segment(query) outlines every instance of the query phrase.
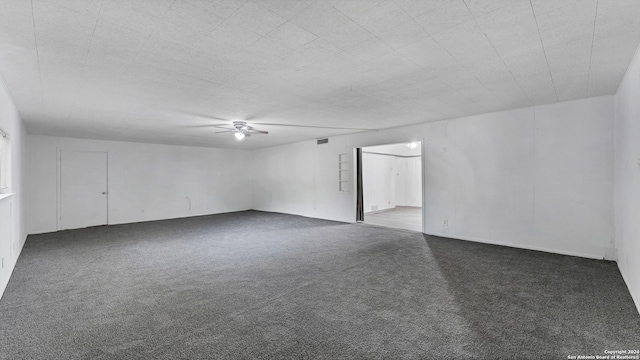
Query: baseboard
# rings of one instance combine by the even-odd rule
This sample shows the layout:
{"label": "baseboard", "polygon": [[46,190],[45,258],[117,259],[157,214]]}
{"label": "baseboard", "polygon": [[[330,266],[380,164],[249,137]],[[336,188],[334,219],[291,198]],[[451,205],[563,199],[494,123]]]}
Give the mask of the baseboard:
{"label": "baseboard", "polygon": [[582,253],[570,251],[546,248],[542,247],[532,246],[520,244],[506,243],[488,240],[487,239],[470,237],[460,236],[453,236],[450,234],[426,233],[424,234],[428,235],[449,238],[460,240],[470,241],[494,245],[504,246],[509,247],[551,253],[563,255],[573,256],[592,259],[602,260],[603,258],[601,255]]}
{"label": "baseboard", "polygon": [[619,270],[630,294],[638,312],[640,315],[640,300],[636,295],[634,292],[632,292],[629,286],[630,283],[625,275],[625,273],[622,268],[621,269],[618,263],[618,268]]}
{"label": "baseboard", "polygon": [[[132,219],[124,221],[112,221],[107,224],[97,226],[105,226],[120,225],[140,223],[169,220],[189,218],[196,217],[203,217],[207,216],[216,215],[227,214],[236,212],[249,211],[254,209],[246,208],[241,209],[225,210],[221,212],[213,213],[182,214],[182,215],[171,217],[165,217],[138,219]],[[76,228],[72,229],[66,229],[62,230],[58,229],[35,229],[37,230],[29,229],[29,235],[35,235],[51,233],[61,231],[83,229],[81,228]]]}
{"label": "baseboard", "polygon": [[379,209],[369,211],[365,211],[364,214],[365,215],[370,214],[374,214],[383,212],[391,210],[393,210],[398,206],[393,206],[395,207],[390,207]]}

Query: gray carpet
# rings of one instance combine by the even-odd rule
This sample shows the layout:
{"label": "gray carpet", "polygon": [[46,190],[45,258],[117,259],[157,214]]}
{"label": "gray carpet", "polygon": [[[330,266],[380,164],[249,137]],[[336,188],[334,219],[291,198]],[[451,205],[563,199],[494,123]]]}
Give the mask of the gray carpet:
{"label": "gray carpet", "polygon": [[382,359],[408,358],[483,359],[567,359],[567,355],[594,355],[617,349],[640,348],[640,317],[614,263],[425,236],[420,233],[361,224],[346,224],[275,213],[251,211],[155,222],[100,227],[29,236],[5,294],[0,303],[0,359],[333,359],[337,358]]}

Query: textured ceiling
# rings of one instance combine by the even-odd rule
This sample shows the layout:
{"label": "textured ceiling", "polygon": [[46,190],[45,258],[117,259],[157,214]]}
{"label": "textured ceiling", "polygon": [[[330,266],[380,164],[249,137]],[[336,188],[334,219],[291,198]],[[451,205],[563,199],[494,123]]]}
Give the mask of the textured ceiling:
{"label": "textured ceiling", "polygon": [[207,118],[314,126],[377,129],[614,93],[640,41],[640,0],[61,0],[0,0],[0,70],[30,133],[51,135],[223,147],[255,148],[354,131],[257,125],[271,134],[252,136],[240,144],[229,134],[215,134],[216,129],[205,125],[225,123]]}

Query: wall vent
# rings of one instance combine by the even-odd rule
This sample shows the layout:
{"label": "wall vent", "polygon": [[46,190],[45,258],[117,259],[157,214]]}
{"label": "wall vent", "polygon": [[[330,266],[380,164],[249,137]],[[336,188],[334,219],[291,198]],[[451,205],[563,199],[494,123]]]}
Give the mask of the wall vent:
{"label": "wall vent", "polygon": [[323,144],[327,144],[329,142],[328,139],[329,138],[325,138],[323,139],[317,139],[317,143],[318,145]]}

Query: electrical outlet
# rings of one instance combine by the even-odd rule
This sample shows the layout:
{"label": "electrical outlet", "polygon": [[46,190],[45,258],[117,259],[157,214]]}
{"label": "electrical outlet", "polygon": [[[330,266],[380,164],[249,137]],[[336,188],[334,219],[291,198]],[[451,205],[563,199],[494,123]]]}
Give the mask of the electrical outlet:
{"label": "electrical outlet", "polygon": [[443,226],[448,226],[448,219],[444,219],[443,222]]}

